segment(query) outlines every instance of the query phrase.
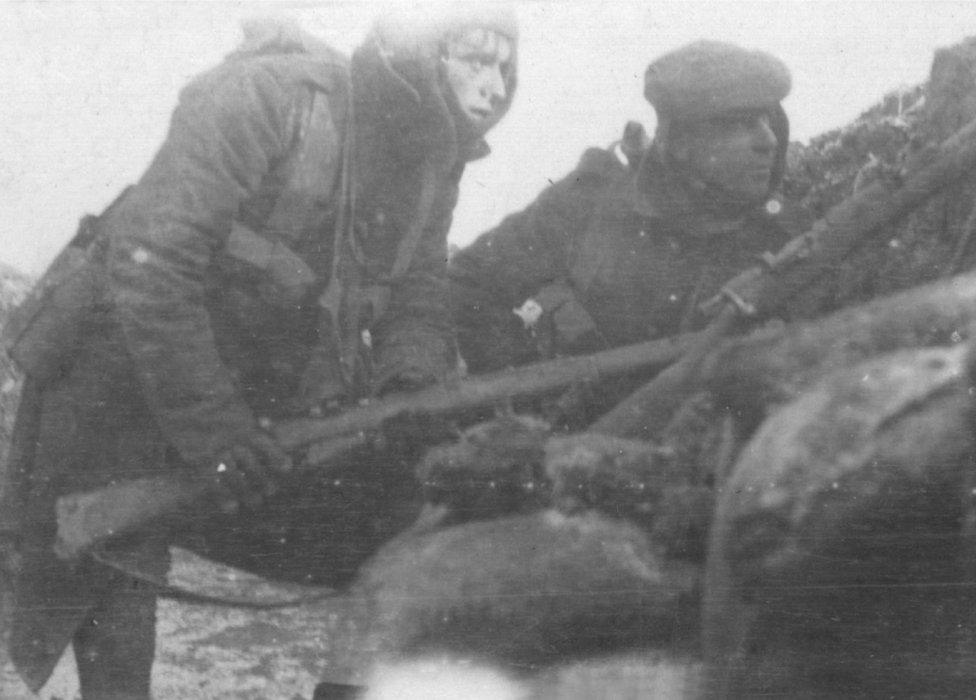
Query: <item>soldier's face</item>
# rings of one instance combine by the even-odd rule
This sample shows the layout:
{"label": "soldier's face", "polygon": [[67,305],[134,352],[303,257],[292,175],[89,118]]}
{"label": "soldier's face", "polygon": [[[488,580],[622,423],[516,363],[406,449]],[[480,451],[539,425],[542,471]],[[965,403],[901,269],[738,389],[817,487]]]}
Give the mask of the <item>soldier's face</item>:
{"label": "soldier's face", "polygon": [[685,126],[678,140],[676,158],[684,163],[702,181],[720,190],[731,198],[746,203],[764,201],[768,193],[777,150],[777,140],[771,128],[769,117],[765,112],[751,110],[733,113]]}
{"label": "soldier's face", "polygon": [[484,135],[500,120],[504,112],[507,97],[508,75],[511,70],[514,47],[510,39],[492,30],[476,28],[461,33],[447,42],[442,57],[446,81],[456,103],[457,110],[467,121],[473,133],[478,136]]}

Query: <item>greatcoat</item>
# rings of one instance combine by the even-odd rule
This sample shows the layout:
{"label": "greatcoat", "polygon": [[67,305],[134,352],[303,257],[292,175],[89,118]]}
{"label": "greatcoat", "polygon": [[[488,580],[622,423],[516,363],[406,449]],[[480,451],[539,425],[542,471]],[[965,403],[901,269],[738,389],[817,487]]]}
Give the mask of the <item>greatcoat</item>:
{"label": "greatcoat", "polygon": [[[453,257],[449,269],[460,350],[470,370],[477,372],[532,361],[547,353],[572,354],[665,337],[700,327],[706,320],[697,308],[735,274],[757,263],[761,252],[776,251],[802,229],[803,215],[787,202],[772,195],[765,204],[746,208],[724,205],[668,166],[655,146],[646,150],[636,167],[630,165],[617,148],[587,150],[572,173],[547,188],[529,207],[508,217]],[[533,328],[514,313],[529,298],[537,300],[544,314]],[[574,328],[579,339],[559,338],[561,327]],[[771,193],[781,177],[784,146],[781,150]],[[540,343],[542,333],[554,333],[557,338]]]}
{"label": "greatcoat", "polygon": [[[181,93],[165,141],[140,181],[98,223],[104,243],[102,273],[106,300],[93,313],[79,351],[61,375],[41,381],[28,377],[11,465],[24,506],[21,532],[25,566],[17,581],[12,653],[28,685],[39,689],[90,609],[110,591],[109,576],[87,561],[74,568],[52,556],[56,497],[162,471],[199,470],[257,428],[259,418],[282,416],[293,401],[310,356],[324,345],[318,297],[337,270],[333,258],[344,168],[353,171],[354,231],[349,246],[358,261],[361,281],[388,289],[386,309],[376,308],[370,326],[374,386],[394,377],[427,382],[454,370],[455,342],[446,300],[446,237],[464,163],[488,151],[481,139],[461,143],[432,66],[416,66],[408,77],[375,42],[367,42],[348,60],[327,49],[232,54],[225,62],[191,82]],[[328,183],[291,208],[303,216],[276,231],[266,224],[303,152],[300,144],[314,111],[325,106],[332,140],[316,154]],[[256,263],[230,253],[231,232],[241,224],[271,249],[295,253],[309,284],[296,287],[267,259]],[[166,540],[149,532],[124,541],[144,559],[143,568],[164,574],[168,565]],[[406,270],[390,276],[400,243],[415,226],[422,226]],[[341,533],[363,523],[361,514],[338,527]]]}

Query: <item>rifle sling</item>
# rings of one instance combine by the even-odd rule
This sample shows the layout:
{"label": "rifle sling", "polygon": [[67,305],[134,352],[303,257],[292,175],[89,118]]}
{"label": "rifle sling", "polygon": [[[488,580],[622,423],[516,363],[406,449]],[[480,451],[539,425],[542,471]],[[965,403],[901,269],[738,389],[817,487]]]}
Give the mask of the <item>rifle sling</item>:
{"label": "rifle sling", "polygon": [[227,596],[205,593],[188,589],[171,583],[165,578],[143,570],[135,565],[111,554],[106,550],[104,544],[100,543],[91,549],[90,554],[94,560],[117,571],[134,580],[151,587],[159,597],[188,603],[258,610],[270,610],[296,607],[341,596],[341,592],[334,589],[323,587],[316,587],[314,591],[297,595],[266,600],[259,600],[242,596]]}

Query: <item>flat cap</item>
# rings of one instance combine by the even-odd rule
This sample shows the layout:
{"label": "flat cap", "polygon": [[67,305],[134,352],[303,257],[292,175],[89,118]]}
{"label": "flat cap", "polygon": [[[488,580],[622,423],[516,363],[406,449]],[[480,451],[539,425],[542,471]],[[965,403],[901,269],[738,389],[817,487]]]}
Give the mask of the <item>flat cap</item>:
{"label": "flat cap", "polygon": [[672,120],[695,120],[706,119],[729,111],[770,107],[780,102],[790,92],[791,80],[789,71],[783,62],[768,53],[744,49],[729,43],[701,40],[661,56],[649,65],[645,74],[645,96],[655,109],[659,117]]}

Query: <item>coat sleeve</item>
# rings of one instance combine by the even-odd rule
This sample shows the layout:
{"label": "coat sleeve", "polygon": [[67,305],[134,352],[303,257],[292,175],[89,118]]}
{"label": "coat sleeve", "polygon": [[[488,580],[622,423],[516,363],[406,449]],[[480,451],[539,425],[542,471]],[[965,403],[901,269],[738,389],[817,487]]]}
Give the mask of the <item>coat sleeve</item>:
{"label": "coat sleeve", "polygon": [[586,229],[605,180],[600,173],[584,166],[594,155],[587,153],[579,167],[564,179],[550,186],[525,210],[508,216],[497,226],[478,237],[471,245],[455,255],[449,268],[450,296],[461,352],[472,371],[483,371],[526,362],[535,359],[536,349],[521,321],[512,311],[547,283],[568,278],[573,248]]}
{"label": "coat sleeve", "polygon": [[457,363],[456,338],[448,300],[447,267],[447,238],[458,197],[458,184],[461,172],[460,168],[450,174],[435,201],[406,275],[392,287],[388,309],[374,329],[374,344],[376,365],[375,384],[380,389],[390,381],[400,380],[413,385],[420,385],[443,379],[455,370]]}
{"label": "coat sleeve", "polygon": [[232,372],[223,364],[216,348],[214,328],[205,305],[206,272],[212,257],[226,238],[241,203],[254,192],[265,175],[290,147],[301,89],[283,84],[277,74],[241,63],[239,68],[231,67],[218,79],[196,81],[182,92],[164,143],[120,213],[108,223],[110,245],[108,259],[109,287],[125,341],[148,407],[166,438],[189,464],[203,464],[223,449],[247,436],[255,427],[255,419],[240,392]]}

